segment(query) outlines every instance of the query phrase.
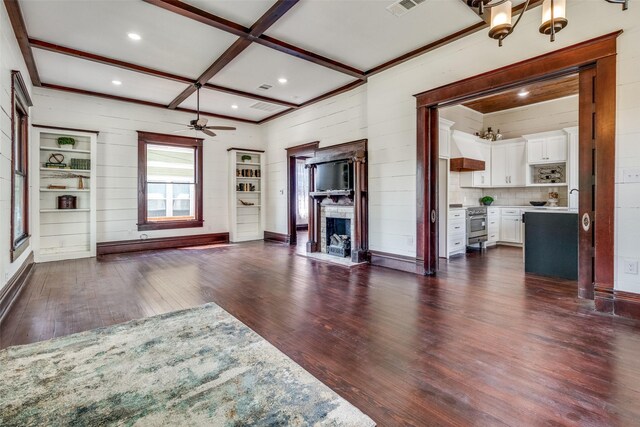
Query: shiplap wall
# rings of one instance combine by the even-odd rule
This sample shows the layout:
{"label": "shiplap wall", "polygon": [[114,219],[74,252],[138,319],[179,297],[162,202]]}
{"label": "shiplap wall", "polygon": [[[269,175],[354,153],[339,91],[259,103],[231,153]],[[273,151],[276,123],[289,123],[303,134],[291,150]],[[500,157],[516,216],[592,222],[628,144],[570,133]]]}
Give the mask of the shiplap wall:
{"label": "shiplap wall", "polygon": [[31,252],[29,247],[13,264],[10,259],[10,242],[11,196],[11,89],[11,71],[16,70],[20,71],[27,87],[31,90],[30,79],[9,20],[4,3],[0,7],[0,29],[1,33],[0,48],[0,105],[1,109],[0,116],[0,290],[4,287],[8,281],[22,265]]}
{"label": "shiplap wall", "polygon": [[[617,101],[616,258],[618,262],[616,288],[640,293],[640,275],[624,275],[622,268],[623,259],[640,259],[640,248],[636,243],[640,238],[640,183],[623,183],[623,171],[628,168],[640,168],[640,85],[640,8],[634,7],[623,13],[618,5],[586,0],[575,0],[567,4],[571,25],[559,34],[554,44],[538,33],[539,9],[526,13],[518,27],[501,48],[482,31],[369,78],[367,86],[342,95],[335,100],[315,105],[296,112],[297,117],[311,117],[316,123],[325,122],[325,126],[307,125],[304,120],[292,120],[288,115],[266,125],[279,131],[264,133],[268,146],[285,146],[319,139],[326,144],[323,134],[341,135],[338,129],[359,128],[355,134],[369,139],[370,162],[369,166],[371,198],[370,207],[370,245],[372,249],[411,256],[415,255],[415,224],[416,106],[414,94],[615,31],[623,28],[624,32],[618,39],[618,96]],[[286,198],[277,193],[278,202],[269,207],[267,224],[270,231],[286,233]],[[270,179],[281,188],[286,187],[286,174],[282,168],[274,168]],[[366,105],[355,106],[347,113],[344,104],[352,96],[366,99]],[[331,122],[334,115],[344,117],[353,116],[356,123]],[[344,132],[346,137],[334,142],[346,142],[355,132]],[[284,161],[284,153],[269,151]]]}
{"label": "shiplap wall", "polygon": [[485,114],[483,118],[484,128],[490,126],[495,130],[499,129],[505,139],[519,137],[523,135],[577,126],[578,122],[578,112],[579,104],[577,95],[572,96],[498,112],[494,113]]}
{"label": "shiplap wall", "polygon": [[[183,229],[137,232],[137,130],[161,133],[169,133],[182,129],[193,117],[189,114],[40,88],[34,88],[33,123],[99,131],[97,155],[97,242],[137,239],[143,234],[149,237],[161,237],[223,232],[228,231],[228,147],[263,149],[264,145],[259,126],[209,118],[211,124],[237,126],[237,131],[220,131],[216,138],[206,137],[204,142],[203,177],[203,205],[204,227]],[[195,133],[182,133],[177,135],[192,136]]]}

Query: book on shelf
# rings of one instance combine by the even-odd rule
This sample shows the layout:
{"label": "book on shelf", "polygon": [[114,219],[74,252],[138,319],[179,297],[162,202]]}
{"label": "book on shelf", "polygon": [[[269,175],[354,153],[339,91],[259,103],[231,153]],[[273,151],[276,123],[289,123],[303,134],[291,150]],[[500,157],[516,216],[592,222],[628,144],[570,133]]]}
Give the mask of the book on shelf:
{"label": "book on shelf", "polygon": [[67,164],[65,163],[59,163],[47,162],[43,165],[47,168],[58,169],[63,169],[67,167]]}

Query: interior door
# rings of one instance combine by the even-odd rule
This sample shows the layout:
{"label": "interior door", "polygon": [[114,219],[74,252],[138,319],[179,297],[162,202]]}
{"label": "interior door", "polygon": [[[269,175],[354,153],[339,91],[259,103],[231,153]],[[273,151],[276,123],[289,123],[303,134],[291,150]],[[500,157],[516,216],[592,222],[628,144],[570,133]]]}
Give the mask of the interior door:
{"label": "interior door", "polygon": [[591,68],[580,72],[579,83],[579,146],[578,150],[579,166],[579,240],[578,263],[578,287],[580,297],[594,299],[594,235],[595,187],[595,159],[596,115],[595,100],[596,68]]}

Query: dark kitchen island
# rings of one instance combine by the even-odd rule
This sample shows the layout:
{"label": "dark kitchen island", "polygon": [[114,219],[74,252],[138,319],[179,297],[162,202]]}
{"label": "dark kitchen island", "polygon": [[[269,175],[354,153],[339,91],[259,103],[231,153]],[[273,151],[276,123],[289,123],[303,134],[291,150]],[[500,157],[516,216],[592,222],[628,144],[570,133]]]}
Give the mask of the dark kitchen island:
{"label": "dark kitchen island", "polygon": [[566,209],[548,209],[544,209],[526,211],[524,215],[524,230],[525,272],[546,276],[574,280],[578,280],[578,231],[579,223],[577,211]]}

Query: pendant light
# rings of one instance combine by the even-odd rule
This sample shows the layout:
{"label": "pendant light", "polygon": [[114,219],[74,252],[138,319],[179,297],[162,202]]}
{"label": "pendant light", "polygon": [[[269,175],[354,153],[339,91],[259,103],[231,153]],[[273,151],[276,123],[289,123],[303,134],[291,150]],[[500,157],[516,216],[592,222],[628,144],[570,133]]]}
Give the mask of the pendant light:
{"label": "pendant light", "polygon": [[[509,0],[466,0],[467,5],[476,11],[478,15],[483,16],[486,9],[491,10],[489,37],[498,40],[499,46],[502,46],[503,40],[513,32],[517,26],[524,13],[529,7],[531,0],[526,0],[520,9],[517,19],[512,24],[512,2]],[[544,0],[542,6],[542,15],[541,24],[539,28],[540,33],[550,36],[550,42],[555,41],[555,34],[565,28],[568,24],[566,9],[566,0]],[[622,5],[623,11],[628,9],[629,0],[604,0],[609,3]]]}

